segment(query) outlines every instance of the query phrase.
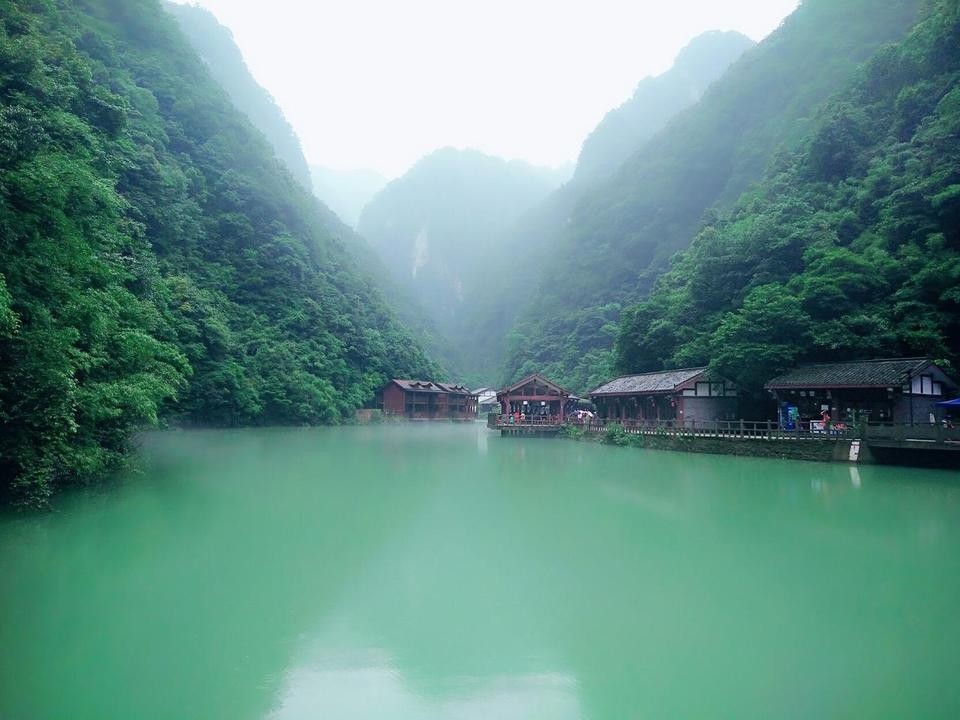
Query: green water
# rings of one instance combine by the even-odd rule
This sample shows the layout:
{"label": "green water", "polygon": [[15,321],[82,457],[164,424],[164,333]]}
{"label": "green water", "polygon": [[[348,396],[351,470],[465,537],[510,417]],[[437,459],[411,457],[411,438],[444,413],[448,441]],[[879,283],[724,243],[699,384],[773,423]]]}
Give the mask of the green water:
{"label": "green water", "polygon": [[661,718],[959,718],[960,709],[960,475],[949,472],[799,463],[653,452],[562,441],[501,438],[480,427],[441,426],[165,433],[147,437],[143,450],[145,470],[114,487],[64,496],[52,514],[0,517],[0,719],[223,718],[534,720]]}

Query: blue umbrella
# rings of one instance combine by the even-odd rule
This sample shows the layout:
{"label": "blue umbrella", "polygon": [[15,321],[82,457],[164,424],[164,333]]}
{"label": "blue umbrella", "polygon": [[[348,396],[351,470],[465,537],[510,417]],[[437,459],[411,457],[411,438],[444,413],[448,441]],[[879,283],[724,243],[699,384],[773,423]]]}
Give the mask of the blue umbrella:
{"label": "blue umbrella", "polygon": [[942,407],[956,408],[960,408],[960,398],[956,398],[951,400],[939,402],[935,404]]}

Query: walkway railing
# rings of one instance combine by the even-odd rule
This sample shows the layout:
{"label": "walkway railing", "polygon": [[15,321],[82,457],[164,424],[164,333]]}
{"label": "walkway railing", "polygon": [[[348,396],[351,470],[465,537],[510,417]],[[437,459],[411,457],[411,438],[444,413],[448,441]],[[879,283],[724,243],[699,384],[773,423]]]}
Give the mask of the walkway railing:
{"label": "walkway railing", "polygon": [[595,419],[581,424],[586,430],[596,432],[604,432],[612,426],[619,425],[626,434],[691,437],[731,438],[754,439],[796,439],[823,440],[854,439],[855,429],[842,423],[832,424],[826,427],[822,422],[802,422],[792,428],[786,428],[775,422],[738,420],[732,421],[675,421],[629,420],[620,421]]}
{"label": "walkway railing", "polygon": [[819,441],[858,440],[869,442],[897,442],[945,444],[960,443],[960,428],[947,427],[941,424],[902,424],[862,423],[855,425],[842,422],[825,424],[821,421],[802,421],[789,428],[772,421],[692,421],[603,420],[595,419],[584,423],[575,423],[592,432],[604,432],[612,426],[617,425],[627,434],[744,439],[798,439]]}
{"label": "walkway railing", "polygon": [[521,419],[515,415],[513,416],[494,413],[488,414],[488,427],[495,428],[524,427],[561,427],[563,424],[559,416],[532,416],[525,416]]}
{"label": "walkway railing", "polygon": [[574,418],[566,418],[561,422],[560,416],[524,416],[521,420],[518,416],[490,413],[486,424],[492,429],[515,428],[559,428],[565,426],[579,427],[589,432],[605,432],[613,426],[619,426],[625,434],[741,439],[792,440],[824,441],[855,440],[880,444],[905,443],[948,445],[952,447],[960,444],[960,429],[939,424],[859,423],[855,425],[843,422],[802,421],[786,428],[776,421],[751,421],[747,420],[713,421],[677,420],[673,421],[593,419],[580,421]]}
{"label": "walkway railing", "polygon": [[878,423],[865,424],[861,439],[869,443],[911,443],[960,444],[960,427],[947,426],[942,423],[908,424]]}

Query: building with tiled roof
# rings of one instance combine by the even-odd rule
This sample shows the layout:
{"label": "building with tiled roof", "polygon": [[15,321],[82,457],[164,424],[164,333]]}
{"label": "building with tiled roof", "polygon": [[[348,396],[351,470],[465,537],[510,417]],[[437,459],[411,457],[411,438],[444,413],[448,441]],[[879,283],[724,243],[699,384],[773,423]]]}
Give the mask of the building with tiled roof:
{"label": "building with tiled roof", "polygon": [[688,425],[696,422],[734,419],[737,414],[738,390],[732,383],[719,378],[710,377],[705,367],[668,370],[622,376],[600,386],[588,394],[602,418],[625,421],[682,421]]}
{"label": "building with tiled roof", "polygon": [[496,397],[504,414],[516,413],[525,415],[551,417],[562,423],[570,408],[571,393],[542,375],[534,373],[498,391]]}
{"label": "building with tiled roof", "polygon": [[495,412],[499,411],[499,403],[497,400],[497,389],[489,387],[483,387],[472,390],[473,394],[477,396],[478,410],[480,414]]}
{"label": "building with tiled roof", "polygon": [[380,394],[382,407],[385,414],[404,417],[414,420],[472,420],[476,418],[477,398],[466,386],[458,383],[415,380],[392,379]]}
{"label": "building with tiled roof", "polygon": [[621,376],[597,388],[589,393],[591,398],[605,396],[636,394],[670,394],[676,392],[679,387],[691,380],[702,375],[706,372],[706,367],[684,369],[653,372],[641,374]]}
{"label": "building with tiled roof", "polygon": [[826,412],[833,421],[853,421],[866,418],[872,422],[927,423],[936,418],[936,404],[957,389],[957,384],[929,358],[920,357],[810,364],[794,368],[769,381],[765,387],[776,396],[782,412],[784,408],[795,407],[800,420],[817,420]]}

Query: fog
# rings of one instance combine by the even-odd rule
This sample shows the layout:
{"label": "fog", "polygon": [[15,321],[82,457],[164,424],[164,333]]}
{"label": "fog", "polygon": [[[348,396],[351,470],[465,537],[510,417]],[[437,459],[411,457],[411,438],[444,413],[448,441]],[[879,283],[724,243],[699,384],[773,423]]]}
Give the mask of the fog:
{"label": "fog", "polygon": [[441,146],[472,147],[494,155],[555,167],[576,160],[581,143],[606,112],[627,99],[640,78],[666,70],[679,50],[694,36],[709,29],[737,30],[758,41],[768,34],[797,6],[797,0],[679,0],[669,3],[615,1],[567,2],[491,0],[482,4],[452,3],[441,0],[412,0],[402,3],[373,0],[309,3],[298,0],[199,0],[232,31],[255,78],[272,93],[299,136],[309,163],[343,169],[369,168],[391,178],[402,173],[421,156]]}

